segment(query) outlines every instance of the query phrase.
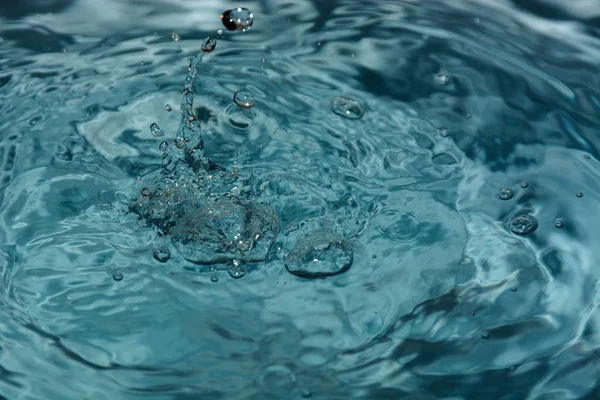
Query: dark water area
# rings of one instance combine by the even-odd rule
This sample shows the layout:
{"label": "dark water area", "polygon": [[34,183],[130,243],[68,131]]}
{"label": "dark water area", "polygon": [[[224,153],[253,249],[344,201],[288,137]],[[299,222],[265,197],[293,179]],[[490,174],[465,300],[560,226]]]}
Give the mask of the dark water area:
{"label": "dark water area", "polygon": [[600,316],[598,309],[600,198],[600,0],[512,0],[244,1],[6,0],[0,9],[0,399],[20,400],[119,399],[185,400],[200,399],[531,400],[600,399]]}

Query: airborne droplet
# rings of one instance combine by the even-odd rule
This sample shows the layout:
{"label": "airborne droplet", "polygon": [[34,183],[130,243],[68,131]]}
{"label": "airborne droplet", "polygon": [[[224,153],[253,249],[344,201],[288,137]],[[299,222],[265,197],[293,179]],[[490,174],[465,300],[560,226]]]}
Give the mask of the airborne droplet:
{"label": "airborne droplet", "polygon": [[509,188],[504,188],[499,191],[498,195],[501,200],[508,200],[512,198],[513,196],[513,190]]}
{"label": "airborne droplet", "polygon": [[157,137],[164,136],[164,134],[161,129],[156,123],[152,123],[150,126],[150,131],[153,136]]}
{"label": "airborne droplet", "polygon": [[251,11],[246,8],[240,7],[225,11],[221,16],[221,20],[223,24],[228,30],[233,31],[246,31],[252,26],[253,22],[253,15]]}
{"label": "airborne droplet", "polygon": [[255,98],[250,92],[243,90],[235,93],[233,99],[236,104],[240,107],[246,109],[252,108],[255,104]]}
{"label": "airborne droplet", "polygon": [[362,105],[357,101],[353,99],[344,97],[337,97],[332,100],[331,107],[333,112],[339,115],[349,119],[360,119],[364,115],[364,111]]}
{"label": "airborne droplet", "polygon": [[215,39],[210,37],[206,37],[208,38],[205,38],[201,46],[201,51],[205,53],[209,53],[213,51],[215,48],[217,43]]}
{"label": "airborne droplet", "polygon": [[525,215],[520,215],[514,218],[510,223],[510,229],[514,234],[521,235],[526,235],[531,233],[535,231],[538,227],[538,223],[537,219],[533,216],[528,214],[523,214]]}

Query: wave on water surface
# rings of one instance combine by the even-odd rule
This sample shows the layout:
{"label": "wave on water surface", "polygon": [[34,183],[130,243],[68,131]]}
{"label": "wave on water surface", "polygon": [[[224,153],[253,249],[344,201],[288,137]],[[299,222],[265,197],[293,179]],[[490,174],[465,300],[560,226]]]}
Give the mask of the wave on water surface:
{"label": "wave on water surface", "polygon": [[598,0],[405,1],[255,1],[239,3],[148,0],[99,3],[91,0],[9,2],[0,11],[0,246],[2,322],[0,329],[0,397],[10,399],[433,399],[596,399],[599,395],[598,233],[600,85],[596,68],[600,45],[597,26]]}

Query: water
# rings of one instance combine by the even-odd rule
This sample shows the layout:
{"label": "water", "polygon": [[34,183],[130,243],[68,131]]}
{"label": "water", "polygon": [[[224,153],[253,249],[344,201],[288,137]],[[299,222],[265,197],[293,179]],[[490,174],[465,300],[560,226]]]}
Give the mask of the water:
{"label": "water", "polygon": [[[126,1],[59,0],[11,4],[0,8],[0,249],[2,314],[0,395],[8,399],[417,399],[598,399],[598,231],[599,127],[597,1],[482,1],[261,1],[253,3]],[[236,6],[249,8],[241,26],[230,31],[219,16]],[[255,99],[252,108],[241,108],[232,98],[243,89]]]}

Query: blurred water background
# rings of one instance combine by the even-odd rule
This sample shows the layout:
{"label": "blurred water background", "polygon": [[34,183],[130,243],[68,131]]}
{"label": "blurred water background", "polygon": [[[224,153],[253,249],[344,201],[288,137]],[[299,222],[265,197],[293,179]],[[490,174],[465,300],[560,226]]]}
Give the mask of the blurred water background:
{"label": "blurred water background", "polygon": [[[0,15],[0,398],[13,400],[196,399],[545,400],[600,399],[600,315],[598,311],[600,162],[600,0],[263,0],[259,1],[125,0],[3,0]],[[227,30],[220,14],[247,7],[254,21],[248,30]]]}

